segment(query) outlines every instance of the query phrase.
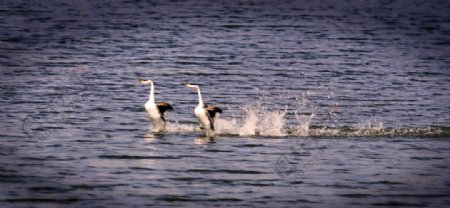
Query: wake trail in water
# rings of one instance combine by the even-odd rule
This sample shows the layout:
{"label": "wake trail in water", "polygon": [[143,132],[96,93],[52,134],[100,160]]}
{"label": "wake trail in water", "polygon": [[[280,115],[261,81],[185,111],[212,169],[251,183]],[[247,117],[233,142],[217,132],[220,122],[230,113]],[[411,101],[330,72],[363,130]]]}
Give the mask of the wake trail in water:
{"label": "wake trail in water", "polygon": [[[288,125],[286,117],[287,110],[268,110],[258,106],[246,105],[242,110],[242,115],[239,119],[235,116],[231,118],[227,118],[217,117],[215,123],[215,132],[217,136],[229,136],[244,137],[253,136],[276,137],[281,137],[294,136],[303,137],[307,136],[312,137],[379,137],[383,136],[387,137],[404,136],[427,137],[450,137],[450,128],[446,127],[426,127],[422,128],[390,127],[384,127],[381,122],[374,126],[371,122],[361,123],[353,127],[343,127],[315,126],[310,124],[316,114],[312,113],[308,115],[303,115],[295,112],[294,116],[295,120],[292,125]],[[166,128],[167,132],[172,133],[186,133],[200,131],[197,124],[184,124],[176,122],[168,122]]]}

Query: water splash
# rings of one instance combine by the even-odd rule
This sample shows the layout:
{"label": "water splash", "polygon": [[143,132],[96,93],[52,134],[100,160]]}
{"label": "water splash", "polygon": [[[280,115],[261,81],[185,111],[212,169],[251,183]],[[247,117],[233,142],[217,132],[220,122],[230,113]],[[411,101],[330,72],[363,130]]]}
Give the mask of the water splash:
{"label": "water splash", "polygon": [[275,137],[285,136],[284,128],[285,124],[285,117],[286,111],[278,111],[274,110],[272,111],[264,109],[259,106],[246,105],[243,109],[244,115],[239,121],[235,116],[229,120],[220,117],[216,118],[216,134],[221,135],[227,135],[250,136],[258,135],[265,136],[277,136]]}
{"label": "water splash", "polygon": [[[215,135],[220,136],[240,136],[244,137],[253,136],[276,137],[292,136],[303,137],[387,137],[402,136],[437,137],[450,137],[450,131],[448,127],[405,128],[397,127],[384,127],[383,122],[370,120],[362,122],[350,127],[341,125],[337,127],[333,124],[340,123],[336,113],[337,103],[331,105],[330,110],[324,113],[317,113],[318,109],[308,101],[304,96],[298,99],[298,103],[291,106],[285,106],[283,110],[275,109],[269,109],[261,105],[261,102],[246,105],[236,113],[230,117],[223,118],[219,114],[215,121]],[[186,133],[200,131],[197,123],[181,123],[177,122],[167,122],[166,127],[166,132],[171,133]],[[312,121],[319,115],[325,116],[327,118],[317,118],[318,120],[323,121],[322,125],[311,125]],[[331,119],[333,121],[331,126],[326,123]],[[288,112],[293,112],[288,116]]]}
{"label": "water splash", "polygon": [[245,118],[244,123],[240,129],[239,130],[238,134],[242,136],[244,136],[255,135],[257,130],[257,121],[258,117],[257,115],[257,111],[250,106],[246,106],[245,108],[244,106]]}
{"label": "water splash", "polygon": [[[414,127],[384,127],[382,122],[374,124],[370,121],[360,123],[352,127],[345,126],[343,127],[318,126],[310,125],[311,120],[315,117],[315,114],[305,115],[295,115],[298,124],[291,126],[287,126],[285,117],[286,111],[271,111],[263,110],[249,106],[243,109],[244,115],[241,119],[234,117],[229,119],[218,117],[215,123],[216,127],[215,136],[229,136],[244,137],[253,136],[276,137],[294,136],[297,137],[395,137],[402,136],[425,137],[450,137],[450,127],[426,127],[422,128]],[[187,133],[201,131],[196,123],[190,123],[168,122],[166,125],[166,133]]]}
{"label": "water splash", "polygon": [[297,127],[292,129],[291,132],[292,135],[301,136],[308,136],[310,131],[310,123],[313,118],[314,118],[315,114],[313,113],[309,115],[303,115],[299,114],[296,110],[295,114],[295,118],[298,124],[297,123]]}

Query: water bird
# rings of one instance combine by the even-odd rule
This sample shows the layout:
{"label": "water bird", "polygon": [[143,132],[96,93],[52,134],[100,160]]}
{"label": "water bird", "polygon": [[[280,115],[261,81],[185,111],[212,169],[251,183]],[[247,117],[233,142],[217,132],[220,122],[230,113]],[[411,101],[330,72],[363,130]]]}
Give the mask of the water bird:
{"label": "water bird", "polygon": [[192,88],[196,88],[197,90],[198,96],[198,100],[199,102],[194,111],[196,116],[199,121],[201,129],[205,129],[207,134],[207,136],[212,136],[214,132],[215,128],[214,127],[214,123],[215,117],[217,113],[222,113],[222,109],[216,106],[212,105],[206,105],[203,101],[199,85],[195,84],[187,83],[182,83],[187,87]]}
{"label": "water bird", "polygon": [[139,78],[137,78],[138,82],[144,85],[150,85],[150,92],[149,99],[145,104],[144,106],[150,119],[153,123],[156,128],[153,130],[157,132],[164,131],[165,131],[165,126],[166,122],[164,116],[165,112],[169,110],[173,110],[173,108],[169,103],[165,102],[155,102],[154,89],[154,84],[152,80],[146,80]]}

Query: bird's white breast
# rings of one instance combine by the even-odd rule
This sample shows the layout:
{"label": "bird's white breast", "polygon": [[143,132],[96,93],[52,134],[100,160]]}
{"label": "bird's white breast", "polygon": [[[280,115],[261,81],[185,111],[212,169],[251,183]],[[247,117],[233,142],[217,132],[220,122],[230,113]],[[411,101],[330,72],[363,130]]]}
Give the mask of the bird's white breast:
{"label": "bird's white breast", "polygon": [[160,115],[158,111],[158,109],[155,103],[148,102],[145,104],[145,108],[149,116],[152,120],[159,120],[161,116]]}
{"label": "bird's white breast", "polygon": [[200,106],[197,106],[195,109],[195,115],[198,119],[204,128],[205,128],[209,129],[210,127],[210,122],[208,117],[207,116],[206,112],[204,108]]}

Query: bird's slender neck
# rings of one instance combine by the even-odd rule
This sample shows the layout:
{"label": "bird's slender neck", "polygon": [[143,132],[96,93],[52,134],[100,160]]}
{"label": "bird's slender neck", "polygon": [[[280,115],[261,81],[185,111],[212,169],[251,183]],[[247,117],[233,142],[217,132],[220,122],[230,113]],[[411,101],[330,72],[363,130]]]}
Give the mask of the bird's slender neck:
{"label": "bird's slender neck", "polygon": [[205,106],[204,105],[202,98],[201,93],[199,86],[196,86],[198,94],[199,100],[199,104],[197,105],[201,106]]}
{"label": "bird's slender neck", "polygon": [[155,102],[154,93],[154,85],[152,81],[150,83],[150,92],[149,101],[153,103]]}

